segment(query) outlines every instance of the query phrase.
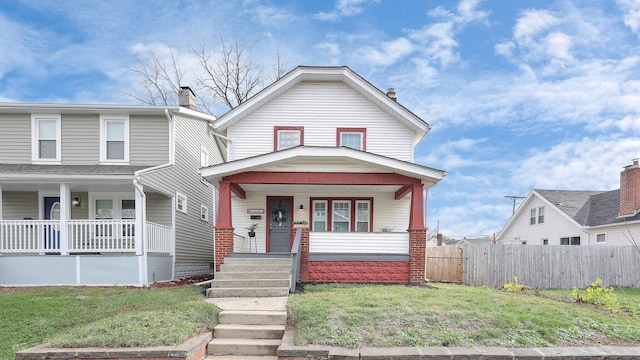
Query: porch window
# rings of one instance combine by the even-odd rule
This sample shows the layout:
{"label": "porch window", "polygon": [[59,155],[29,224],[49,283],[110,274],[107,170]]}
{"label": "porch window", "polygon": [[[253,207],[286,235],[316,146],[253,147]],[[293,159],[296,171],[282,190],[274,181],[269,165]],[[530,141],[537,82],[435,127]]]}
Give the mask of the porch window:
{"label": "porch window", "polygon": [[349,232],[351,227],[351,202],[347,200],[335,200],[332,202],[333,214],[332,212],[333,222],[333,226],[332,230],[335,232]]}
{"label": "porch window", "polygon": [[292,127],[286,126],[282,127],[276,126],[274,129],[274,151],[282,150],[305,144],[304,143],[304,127]]}
{"label": "porch window", "polygon": [[358,150],[366,151],[366,128],[337,128],[337,146],[342,146],[352,148]]}
{"label": "porch window", "polygon": [[113,219],[114,214],[113,207],[113,200],[95,200],[95,219]]}
{"label": "porch window", "polygon": [[357,200],[356,203],[356,232],[370,232],[370,201],[366,200]]}
{"label": "porch window", "polygon": [[100,158],[101,162],[129,162],[129,116],[100,116]]}
{"label": "porch window", "polygon": [[57,114],[51,115],[32,115],[32,161],[61,161],[61,115]]}
{"label": "porch window", "polygon": [[121,200],[121,205],[122,213],[121,215],[122,219],[135,219],[136,214],[135,211],[135,200]]}
{"label": "porch window", "polygon": [[322,232],[327,231],[327,209],[328,201],[324,200],[313,201],[313,226],[312,231]]}

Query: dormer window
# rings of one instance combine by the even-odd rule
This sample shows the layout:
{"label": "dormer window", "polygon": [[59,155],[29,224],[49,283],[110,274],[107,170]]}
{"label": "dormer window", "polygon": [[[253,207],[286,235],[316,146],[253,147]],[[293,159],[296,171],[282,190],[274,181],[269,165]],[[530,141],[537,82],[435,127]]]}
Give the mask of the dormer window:
{"label": "dormer window", "polygon": [[337,146],[342,146],[352,148],[358,150],[366,151],[366,128],[337,128]]}
{"label": "dormer window", "polygon": [[274,128],[274,151],[282,150],[305,144],[304,143],[304,127],[278,126]]}

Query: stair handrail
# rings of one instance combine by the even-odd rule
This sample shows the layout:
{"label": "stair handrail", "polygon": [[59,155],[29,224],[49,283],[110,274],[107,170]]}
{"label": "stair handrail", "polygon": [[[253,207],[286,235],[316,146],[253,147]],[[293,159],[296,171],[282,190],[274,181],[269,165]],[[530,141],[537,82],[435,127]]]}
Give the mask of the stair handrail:
{"label": "stair handrail", "polygon": [[296,286],[299,281],[300,271],[300,253],[302,233],[304,231],[301,229],[296,229],[295,237],[291,251],[292,262],[291,273],[290,293],[294,293],[296,289]]}

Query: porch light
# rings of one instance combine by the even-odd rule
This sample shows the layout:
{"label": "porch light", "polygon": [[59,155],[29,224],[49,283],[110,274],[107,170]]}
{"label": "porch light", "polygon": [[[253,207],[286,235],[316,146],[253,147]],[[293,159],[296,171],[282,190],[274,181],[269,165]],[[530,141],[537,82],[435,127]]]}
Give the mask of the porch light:
{"label": "porch light", "polygon": [[300,204],[299,209],[300,210],[304,210],[304,208],[303,204]]}
{"label": "porch light", "polygon": [[75,207],[79,207],[81,205],[81,201],[79,197],[74,197],[72,200],[72,205]]}

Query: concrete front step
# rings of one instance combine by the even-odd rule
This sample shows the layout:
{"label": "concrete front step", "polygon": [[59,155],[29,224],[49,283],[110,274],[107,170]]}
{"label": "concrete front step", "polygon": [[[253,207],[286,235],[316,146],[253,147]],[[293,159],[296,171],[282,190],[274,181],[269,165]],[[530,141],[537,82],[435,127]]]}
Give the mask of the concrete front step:
{"label": "concrete front step", "polygon": [[264,339],[237,339],[215,338],[207,345],[207,353],[210,355],[272,355],[277,355],[277,350],[282,340]]}
{"label": "concrete front step", "polygon": [[290,271],[288,270],[286,271],[273,271],[251,272],[242,271],[234,272],[219,272],[215,274],[215,278],[221,280],[229,280],[236,279],[234,280],[247,279],[290,279]]}
{"label": "concrete front step", "polygon": [[283,279],[234,279],[230,280],[217,278],[211,284],[211,288],[264,288],[271,287],[275,288],[280,287],[289,287],[290,282],[289,278]]}
{"label": "concrete front step", "polygon": [[220,272],[254,272],[277,271],[284,271],[291,272],[291,264],[267,263],[228,263],[226,258],[225,261],[220,267]]}
{"label": "concrete front step", "polygon": [[278,264],[291,265],[292,261],[290,257],[288,258],[259,258],[261,257],[256,258],[246,257],[248,258],[238,257],[228,257],[224,259],[224,264]]}
{"label": "concrete front step", "polygon": [[235,338],[258,339],[282,339],[285,329],[285,325],[253,325],[231,324],[218,324],[214,329],[213,334],[214,338]]}
{"label": "concrete front step", "polygon": [[286,325],[287,315],[287,311],[254,311],[232,310],[225,310],[219,313],[219,324],[253,325]]}
{"label": "concrete front step", "polygon": [[289,288],[287,287],[259,288],[253,287],[248,287],[244,288],[211,288],[207,289],[207,297],[215,297],[219,298],[232,297],[284,297],[288,296],[289,292]]}

